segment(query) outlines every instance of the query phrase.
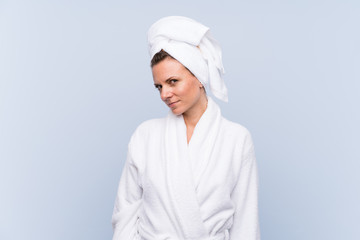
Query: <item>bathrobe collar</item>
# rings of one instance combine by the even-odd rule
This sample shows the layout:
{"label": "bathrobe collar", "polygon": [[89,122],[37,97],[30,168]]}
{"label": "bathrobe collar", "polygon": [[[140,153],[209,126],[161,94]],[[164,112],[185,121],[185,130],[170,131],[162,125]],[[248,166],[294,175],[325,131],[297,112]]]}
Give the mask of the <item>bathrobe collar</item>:
{"label": "bathrobe collar", "polygon": [[205,239],[209,237],[209,231],[205,228],[201,214],[200,206],[197,197],[196,191],[202,175],[209,160],[216,141],[220,126],[221,118],[221,113],[219,108],[215,102],[208,96],[208,105],[206,110],[195,127],[192,137],[188,145],[187,143],[186,126],[182,115],[177,116],[170,112],[166,119],[165,141],[164,154],[165,160],[167,185],[173,208],[175,213],[178,217],[178,224],[181,228],[185,239]]}

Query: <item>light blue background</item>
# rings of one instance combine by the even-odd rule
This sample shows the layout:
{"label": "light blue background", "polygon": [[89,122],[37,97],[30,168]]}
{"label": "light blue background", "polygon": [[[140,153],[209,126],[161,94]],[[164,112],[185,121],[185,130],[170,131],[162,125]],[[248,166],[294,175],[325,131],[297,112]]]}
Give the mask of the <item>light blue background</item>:
{"label": "light blue background", "polygon": [[110,221],[118,183],[125,158],[128,140],[138,124],[147,119],[164,116],[168,111],[153,86],[147,50],[146,31],[155,20],[168,15],[184,15],[195,19],[210,27],[223,48],[223,57],[230,100],[228,104],[220,103],[224,117],[247,126],[252,133],[255,142],[260,178],[260,211],[262,240],[358,240],[360,235],[360,155],[359,151],[360,119],[359,109],[360,97],[360,1],[309,1],[204,1],[92,1],[0,1],[0,239],[62,240],[67,239],[111,239],[112,233]]}

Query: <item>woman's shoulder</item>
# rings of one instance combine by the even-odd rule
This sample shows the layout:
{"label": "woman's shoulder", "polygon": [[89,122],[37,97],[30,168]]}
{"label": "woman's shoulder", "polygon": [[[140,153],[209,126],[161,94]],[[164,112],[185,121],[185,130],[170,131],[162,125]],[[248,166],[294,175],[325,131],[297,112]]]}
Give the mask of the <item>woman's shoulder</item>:
{"label": "woman's shoulder", "polygon": [[141,123],[136,129],[132,135],[131,139],[139,139],[139,138],[144,140],[150,137],[153,137],[157,135],[162,132],[162,129],[164,129],[165,123],[165,118],[155,118],[157,119],[153,119],[147,120]]}
{"label": "woman's shoulder", "polygon": [[141,123],[136,129],[133,133],[131,137],[128,145],[128,149],[129,153],[132,157],[132,160],[136,163],[138,167],[146,165],[144,160],[149,153],[149,149],[153,149],[160,143],[165,121],[165,120],[160,118],[158,119],[153,119],[147,120]]}
{"label": "woman's shoulder", "polygon": [[164,118],[156,118],[154,119],[150,119],[143,122],[136,128],[135,132],[144,132],[158,130],[156,129],[162,128],[166,125],[165,124],[166,119]]}
{"label": "woman's shoulder", "polygon": [[244,126],[243,125],[229,120],[223,117],[223,129],[228,132],[236,134],[238,136],[249,136],[251,135],[249,130]]}
{"label": "woman's shoulder", "polygon": [[237,145],[241,145],[245,147],[250,148],[253,146],[253,142],[252,137],[250,132],[246,127],[241,124],[231,121],[225,118],[223,118],[222,125],[223,133],[226,137],[228,139],[232,142],[236,143]]}

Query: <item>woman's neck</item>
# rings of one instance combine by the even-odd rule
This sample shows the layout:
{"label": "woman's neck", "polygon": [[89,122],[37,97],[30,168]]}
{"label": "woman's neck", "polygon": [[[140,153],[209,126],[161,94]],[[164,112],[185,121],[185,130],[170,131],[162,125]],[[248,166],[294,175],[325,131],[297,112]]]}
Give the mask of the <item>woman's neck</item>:
{"label": "woman's neck", "polygon": [[188,144],[190,140],[194,129],[196,125],[200,119],[203,114],[206,110],[208,102],[206,95],[204,93],[199,100],[199,103],[195,108],[188,111],[184,113],[183,114],[184,121],[187,129],[187,136]]}

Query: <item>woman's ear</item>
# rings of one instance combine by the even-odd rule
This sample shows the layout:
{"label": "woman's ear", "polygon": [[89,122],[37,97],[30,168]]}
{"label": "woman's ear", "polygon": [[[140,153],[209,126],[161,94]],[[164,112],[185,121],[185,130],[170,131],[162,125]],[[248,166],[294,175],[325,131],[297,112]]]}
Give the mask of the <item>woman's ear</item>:
{"label": "woman's ear", "polygon": [[203,84],[198,80],[199,88],[201,88],[199,89],[204,88]]}

